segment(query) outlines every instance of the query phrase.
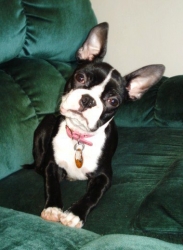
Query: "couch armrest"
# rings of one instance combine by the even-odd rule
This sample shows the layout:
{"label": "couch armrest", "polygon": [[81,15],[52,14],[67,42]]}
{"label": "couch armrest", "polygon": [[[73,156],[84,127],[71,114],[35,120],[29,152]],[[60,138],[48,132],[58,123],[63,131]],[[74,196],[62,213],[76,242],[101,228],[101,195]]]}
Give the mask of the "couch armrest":
{"label": "couch armrest", "polygon": [[175,76],[170,78],[164,77],[157,84],[151,88],[144,95],[140,100],[133,102],[128,102],[122,105],[119,110],[115,118],[117,126],[122,127],[177,127],[181,128],[183,125],[183,75]]}
{"label": "couch armrest", "polygon": [[168,127],[183,127],[183,75],[178,75],[180,76],[176,76],[169,78],[165,81],[163,83],[160,87],[157,94],[157,97],[154,111],[156,124],[159,126]]}

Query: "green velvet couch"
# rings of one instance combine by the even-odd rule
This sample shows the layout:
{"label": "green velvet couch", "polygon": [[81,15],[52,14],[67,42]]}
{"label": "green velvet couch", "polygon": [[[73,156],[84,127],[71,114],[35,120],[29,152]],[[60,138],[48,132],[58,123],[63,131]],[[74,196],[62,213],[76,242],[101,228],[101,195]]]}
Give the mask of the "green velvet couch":
{"label": "green velvet couch", "polygon": [[[119,134],[119,144],[113,162],[113,185],[90,215],[83,229],[75,229],[64,226],[58,223],[53,223],[42,220],[40,214],[44,204],[43,179],[32,170],[23,170],[21,165],[32,162],[32,144],[34,130],[45,115],[57,112],[64,85],[76,65],[75,58],[75,52],[84,40],[88,32],[97,22],[89,0],[0,0],[0,160],[0,249],[91,249],[132,249],[136,250],[141,249],[165,250],[183,249],[183,101],[183,76],[163,77],[160,82],[146,93],[140,101],[127,103],[121,107],[116,117]],[[86,182],[65,182],[61,184],[64,190],[63,199],[66,208],[82,195],[86,186]]]}

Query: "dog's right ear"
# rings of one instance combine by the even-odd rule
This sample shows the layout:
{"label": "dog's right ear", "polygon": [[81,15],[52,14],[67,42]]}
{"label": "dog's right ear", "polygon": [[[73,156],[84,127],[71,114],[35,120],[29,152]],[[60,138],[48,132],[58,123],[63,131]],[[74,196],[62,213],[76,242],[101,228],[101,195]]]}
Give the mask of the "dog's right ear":
{"label": "dog's right ear", "polygon": [[76,56],[77,60],[82,62],[83,61],[92,61],[96,60],[98,61],[102,61],[106,53],[107,47],[108,27],[108,23],[105,22],[100,24],[91,29],[87,38],[81,48],[77,51]]}

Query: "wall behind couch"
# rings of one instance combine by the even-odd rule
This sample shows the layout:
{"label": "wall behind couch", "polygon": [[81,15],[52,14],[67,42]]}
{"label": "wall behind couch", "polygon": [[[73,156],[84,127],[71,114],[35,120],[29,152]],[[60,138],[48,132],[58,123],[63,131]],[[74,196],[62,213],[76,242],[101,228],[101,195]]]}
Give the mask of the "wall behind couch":
{"label": "wall behind couch", "polygon": [[111,64],[120,71],[122,75],[130,72],[142,66],[155,63],[163,63],[166,67],[165,75],[168,76],[183,74],[183,0],[99,0],[91,0],[92,5],[97,17],[99,23],[100,22],[107,21],[110,26],[108,50],[105,60]]}

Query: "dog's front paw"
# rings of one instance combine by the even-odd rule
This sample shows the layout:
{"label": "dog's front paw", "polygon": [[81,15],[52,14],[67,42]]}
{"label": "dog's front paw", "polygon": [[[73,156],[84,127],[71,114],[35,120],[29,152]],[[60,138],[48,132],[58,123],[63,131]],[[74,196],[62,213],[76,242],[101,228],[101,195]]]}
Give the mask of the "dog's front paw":
{"label": "dog's front paw", "polygon": [[71,212],[65,211],[67,212],[62,213],[61,218],[60,216],[60,221],[63,225],[71,227],[80,228],[83,226],[83,223],[78,216],[75,215]]}
{"label": "dog's front paw", "polygon": [[60,222],[60,219],[63,213],[63,212],[60,208],[54,207],[49,207],[45,209],[44,209],[41,214],[41,217],[44,219],[49,221]]}

